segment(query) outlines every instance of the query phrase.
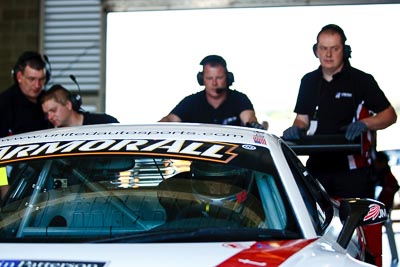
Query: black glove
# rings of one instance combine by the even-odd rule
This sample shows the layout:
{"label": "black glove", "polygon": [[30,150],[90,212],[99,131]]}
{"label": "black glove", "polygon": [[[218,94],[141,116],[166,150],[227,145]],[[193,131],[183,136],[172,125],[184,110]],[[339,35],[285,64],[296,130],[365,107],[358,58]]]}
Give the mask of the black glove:
{"label": "black glove", "polygon": [[265,130],[265,129],[262,125],[255,121],[253,122],[249,123],[251,122],[246,123],[246,126],[251,128],[262,129],[260,130]]}
{"label": "black glove", "polygon": [[282,138],[286,140],[299,140],[305,133],[305,129],[298,127],[293,125],[284,131],[283,134]]}
{"label": "black glove", "polygon": [[352,141],[357,137],[361,135],[364,132],[368,130],[367,125],[361,121],[357,121],[352,123],[347,126],[345,136],[347,140]]}

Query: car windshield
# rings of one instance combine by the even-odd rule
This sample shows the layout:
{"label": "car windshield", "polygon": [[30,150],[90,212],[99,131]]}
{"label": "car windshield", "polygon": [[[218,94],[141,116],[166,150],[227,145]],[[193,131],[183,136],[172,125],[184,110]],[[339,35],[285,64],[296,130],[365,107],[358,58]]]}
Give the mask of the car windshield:
{"label": "car windshield", "polygon": [[170,242],[264,240],[269,238],[288,239],[302,237],[268,150],[260,147],[261,153],[253,153],[231,161],[212,161],[194,157],[147,155],[112,155],[99,153],[95,155],[72,155],[16,161],[0,166],[6,173],[9,183],[7,192],[1,203],[0,222],[0,240],[4,242],[26,241],[37,242]]}

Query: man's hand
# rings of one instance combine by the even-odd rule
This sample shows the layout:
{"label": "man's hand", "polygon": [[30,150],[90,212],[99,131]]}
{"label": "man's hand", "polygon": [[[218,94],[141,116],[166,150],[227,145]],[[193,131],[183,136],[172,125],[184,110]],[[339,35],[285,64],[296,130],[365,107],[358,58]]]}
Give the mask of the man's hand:
{"label": "man's hand", "polygon": [[256,121],[250,122],[252,123],[248,122],[246,125],[246,126],[252,128],[260,129],[262,130],[266,130],[263,125],[262,125]]}
{"label": "man's hand", "polygon": [[303,129],[294,125],[284,131],[283,134],[282,138],[286,140],[299,140],[305,133],[305,129]]}
{"label": "man's hand", "polygon": [[357,137],[368,130],[367,126],[364,122],[360,121],[356,121],[348,125],[346,129],[345,138],[350,141],[352,141]]}

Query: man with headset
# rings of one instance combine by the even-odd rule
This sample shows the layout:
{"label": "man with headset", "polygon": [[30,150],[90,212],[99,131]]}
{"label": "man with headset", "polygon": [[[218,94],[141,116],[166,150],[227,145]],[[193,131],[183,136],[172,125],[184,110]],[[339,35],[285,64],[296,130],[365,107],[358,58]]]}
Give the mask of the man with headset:
{"label": "man with headset", "polygon": [[[366,198],[373,198],[375,183],[371,176],[372,149],[374,131],[385,128],[396,122],[397,116],[394,109],[372,76],[355,68],[350,65],[351,48],[346,43],[346,37],[343,30],[339,26],[332,24],[328,24],[321,29],[317,36],[317,42],[313,47],[314,54],[320,61],[320,67],[302,77],[296,105],[294,110],[297,114],[292,126],[284,131],[283,138],[287,140],[298,140],[304,135],[344,135],[346,139],[351,140],[362,136],[364,153],[354,154],[343,152],[326,151],[309,155],[306,165],[311,174],[319,180],[331,196],[335,198],[357,197]],[[382,250],[369,251],[375,259],[376,265],[381,266],[381,256]],[[373,245],[378,249],[377,243]],[[378,235],[378,241],[382,237]]]}
{"label": "man with headset", "polygon": [[13,77],[14,81],[13,85],[0,94],[0,137],[37,130],[48,128],[50,126],[45,118],[38,100],[39,96],[43,93],[44,86],[49,81],[51,73],[46,67],[47,60],[37,52],[27,51],[20,55],[13,69]]}
{"label": "man with headset", "polygon": [[109,123],[118,123],[118,120],[112,116],[104,113],[94,113],[84,112],[81,108],[81,96],[72,94],[69,91],[59,84],[55,84],[50,89],[45,92],[41,98],[41,102],[43,111],[52,125],[57,128],[58,127],[74,126]]}
{"label": "man with headset", "polygon": [[204,90],[188,96],[181,100],[175,108],[166,116],[161,119],[160,122],[191,122],[217,124],[229,125],[246,126],[256,128],[264,129],[264,127],[258,123],[252,103],[246,95],[238,91],[228,88],[234,81],[233,73],[228,71],[226,62],[221,56],[215,55],[208,55],[199,64],[203,66],[203,70],[197,74],[197,78],[199,85],[205,86]]}

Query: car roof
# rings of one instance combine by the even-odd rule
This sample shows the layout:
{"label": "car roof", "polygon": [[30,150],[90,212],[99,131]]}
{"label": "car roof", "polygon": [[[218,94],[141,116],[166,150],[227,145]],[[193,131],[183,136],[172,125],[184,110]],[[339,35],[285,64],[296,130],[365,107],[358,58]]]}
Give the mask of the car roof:
{"label": "car roof", "polygon": [[[166,155],[165,153],[187,159],[200,157],[204,160],[223,162],[228,162],[237,156],[237,152],[233,155],[231,151],[240,144],[243,149],[250,151],[255,150],[257,146],[266,148],[271,151],[271,146],[277,146],[279,139],[263,130],[244,127],[203,124],[175,123],[155,123],[151,124],[110,124],[67,127],[38,131],[5,137],[0,139],[0,164],[24,160],[64,156],[65,155],[99,155],[99,153],[115,155],[146,153],[148,155]],[[195,150],[201,146],[202,152]]]}
{"label": "car roof", "polygon": [[209,124],[183,123],[164,123],[142,124],[121,124],[117,123],[115,124],[87,125],[83,126],[58,128],[31,132],[0,138],[0,147],[12,145],[16,145],[49,142],[54,142],[78,140],[97,140],[120,139],[163,139],[186,140],[213,141],[247,144],[268,145],[267,140],[275,138],[265,131],[252,128],[233,126],[228,126]]}

